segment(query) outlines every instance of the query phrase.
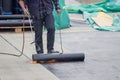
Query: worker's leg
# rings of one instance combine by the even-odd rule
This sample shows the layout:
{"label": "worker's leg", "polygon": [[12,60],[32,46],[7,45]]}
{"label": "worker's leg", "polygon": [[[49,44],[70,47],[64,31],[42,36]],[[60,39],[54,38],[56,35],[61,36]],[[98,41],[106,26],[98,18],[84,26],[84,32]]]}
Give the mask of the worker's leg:
{"label": "worker's leg", "polygon": [[51,14],[48,14],[45,18],[45,27],[46,27],[48,32],[47,33],[47,47],[48,53],[55,53],[56,51],[55,52],[53,47],[54,47],[55,34],[55,30],[54,19],[52,12]]}
{"label": "worker's leg", "polygon": [[39,55],[39,53],[43,53],[43,44],[42,40],[43,26],[43,20],[41,19],[33,19],[33,23],[35,32],[35,43],[36,51]]}

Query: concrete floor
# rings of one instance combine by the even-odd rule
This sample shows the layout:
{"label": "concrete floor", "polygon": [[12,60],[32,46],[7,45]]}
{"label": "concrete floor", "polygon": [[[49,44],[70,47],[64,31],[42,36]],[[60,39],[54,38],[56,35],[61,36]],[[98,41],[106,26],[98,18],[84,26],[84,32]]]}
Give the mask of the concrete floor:
{"label": "concrete floor", "polygon": [[[30,36],[33,35],[29,32],[26,32],[25,35],[25,46],[24,55],[20,57],[16,57],[7,55],[1,55],[0,53],[0,80],[59,80],[55,75],[50,72],[40,64],[33,64],[31,58],[33,56],[31,55],[36,53],[34,47],[34,43],[33,45],[29,44],[33,41],[33,37]],[[6,39],[13,45],[21,51],[22,45],[22,33],[15,33],[10,32],[8,33],[0,33],[0,35],[1,35]],[[0,52],[16,54],[21,54],[17,51],[6,42],[5,40],[0,37]]]}

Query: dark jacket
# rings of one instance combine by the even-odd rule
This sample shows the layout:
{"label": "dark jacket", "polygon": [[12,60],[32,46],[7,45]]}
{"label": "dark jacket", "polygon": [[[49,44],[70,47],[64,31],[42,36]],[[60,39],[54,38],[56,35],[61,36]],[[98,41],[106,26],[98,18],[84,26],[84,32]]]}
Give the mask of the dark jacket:
{"label": "dark jacket", "polygon": [[[40,10],[41,8],[40,8],[40,2],[41,0],[26,0],[26,3],[28,7],[28,9],[31,15],[31,16],[40,17],[40,14],[39,13],[40,13]],[[60,6],[59,6],[59,0],[42,0],[44,2],[45,8],[46,9],[46,12],[48,14],[52,13],[53,10],[53,6],[55,6],[56,11],[57,9],[60,9]],[[54,4],[54,5],[53,5]]]}

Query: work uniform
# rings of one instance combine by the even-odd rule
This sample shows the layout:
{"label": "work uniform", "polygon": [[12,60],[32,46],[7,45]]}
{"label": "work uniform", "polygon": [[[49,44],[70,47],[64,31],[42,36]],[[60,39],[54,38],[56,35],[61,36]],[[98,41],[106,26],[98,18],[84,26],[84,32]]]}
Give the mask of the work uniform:
{"label": "work uniform", "polygon": [[43,25],[46,27],[47,31],[47,48],[48,52],[51,50],[53,50],[54,42],[55,34],[55,30],[54,19],[52,11],[53,12],[54,5],[56,10],[61,8],[59,6],[59,1],[57,0],[26,0],[26,3],[28,7],[28,9],[30,13],[32,18],[33,18],[33,22],[35,33],[35,41],[36,49],[37,53],[43,53],[43,42],[42,37],[43,29]]}

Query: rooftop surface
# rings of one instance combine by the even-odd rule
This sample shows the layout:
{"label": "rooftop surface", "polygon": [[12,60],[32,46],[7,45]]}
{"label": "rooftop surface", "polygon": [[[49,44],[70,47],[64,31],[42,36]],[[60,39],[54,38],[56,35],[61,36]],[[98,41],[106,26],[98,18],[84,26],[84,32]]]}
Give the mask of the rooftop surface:
{"label": "rooftop surface", "polygon": [[[25,32],[25,46],[24,55],[20,57],[11,56],[5,55],[0,55],[0,80],[120,80],[120,33],[118,32],[109,32],[99,31],[95,30],[88,25],[82,18],[82,15],[78,14],[69,14],[70,16],[72,28],[61,30],[62,34],[62,38],[63,44],[64,53],[75,53],[84,52],[86,57],[84,62],[68,62],[49,64],[33,64],[31,58],[32,54],[33,54],[37,53],[35,51],[34,44],[30,44],[34,39],[34,34],[30,32],[29,31]],[[2,32],[0,34],[17,48],[21,51],[22,45],[22,37],[23,39],[22,33],[8,32]],[[8,44],[4,39],[0,37],[0,52],[10,53],[15,54],[20,54],[20,53]],[[60,44],[59,31],[56,31],[55,48],[55,50],[59,50],[61,52]],[[46,49],[46,32],[44,32],[44,42],[45,46],[44,46]],[[69,2],[80,4],[79,3],[73,0],[65,0]]]}

